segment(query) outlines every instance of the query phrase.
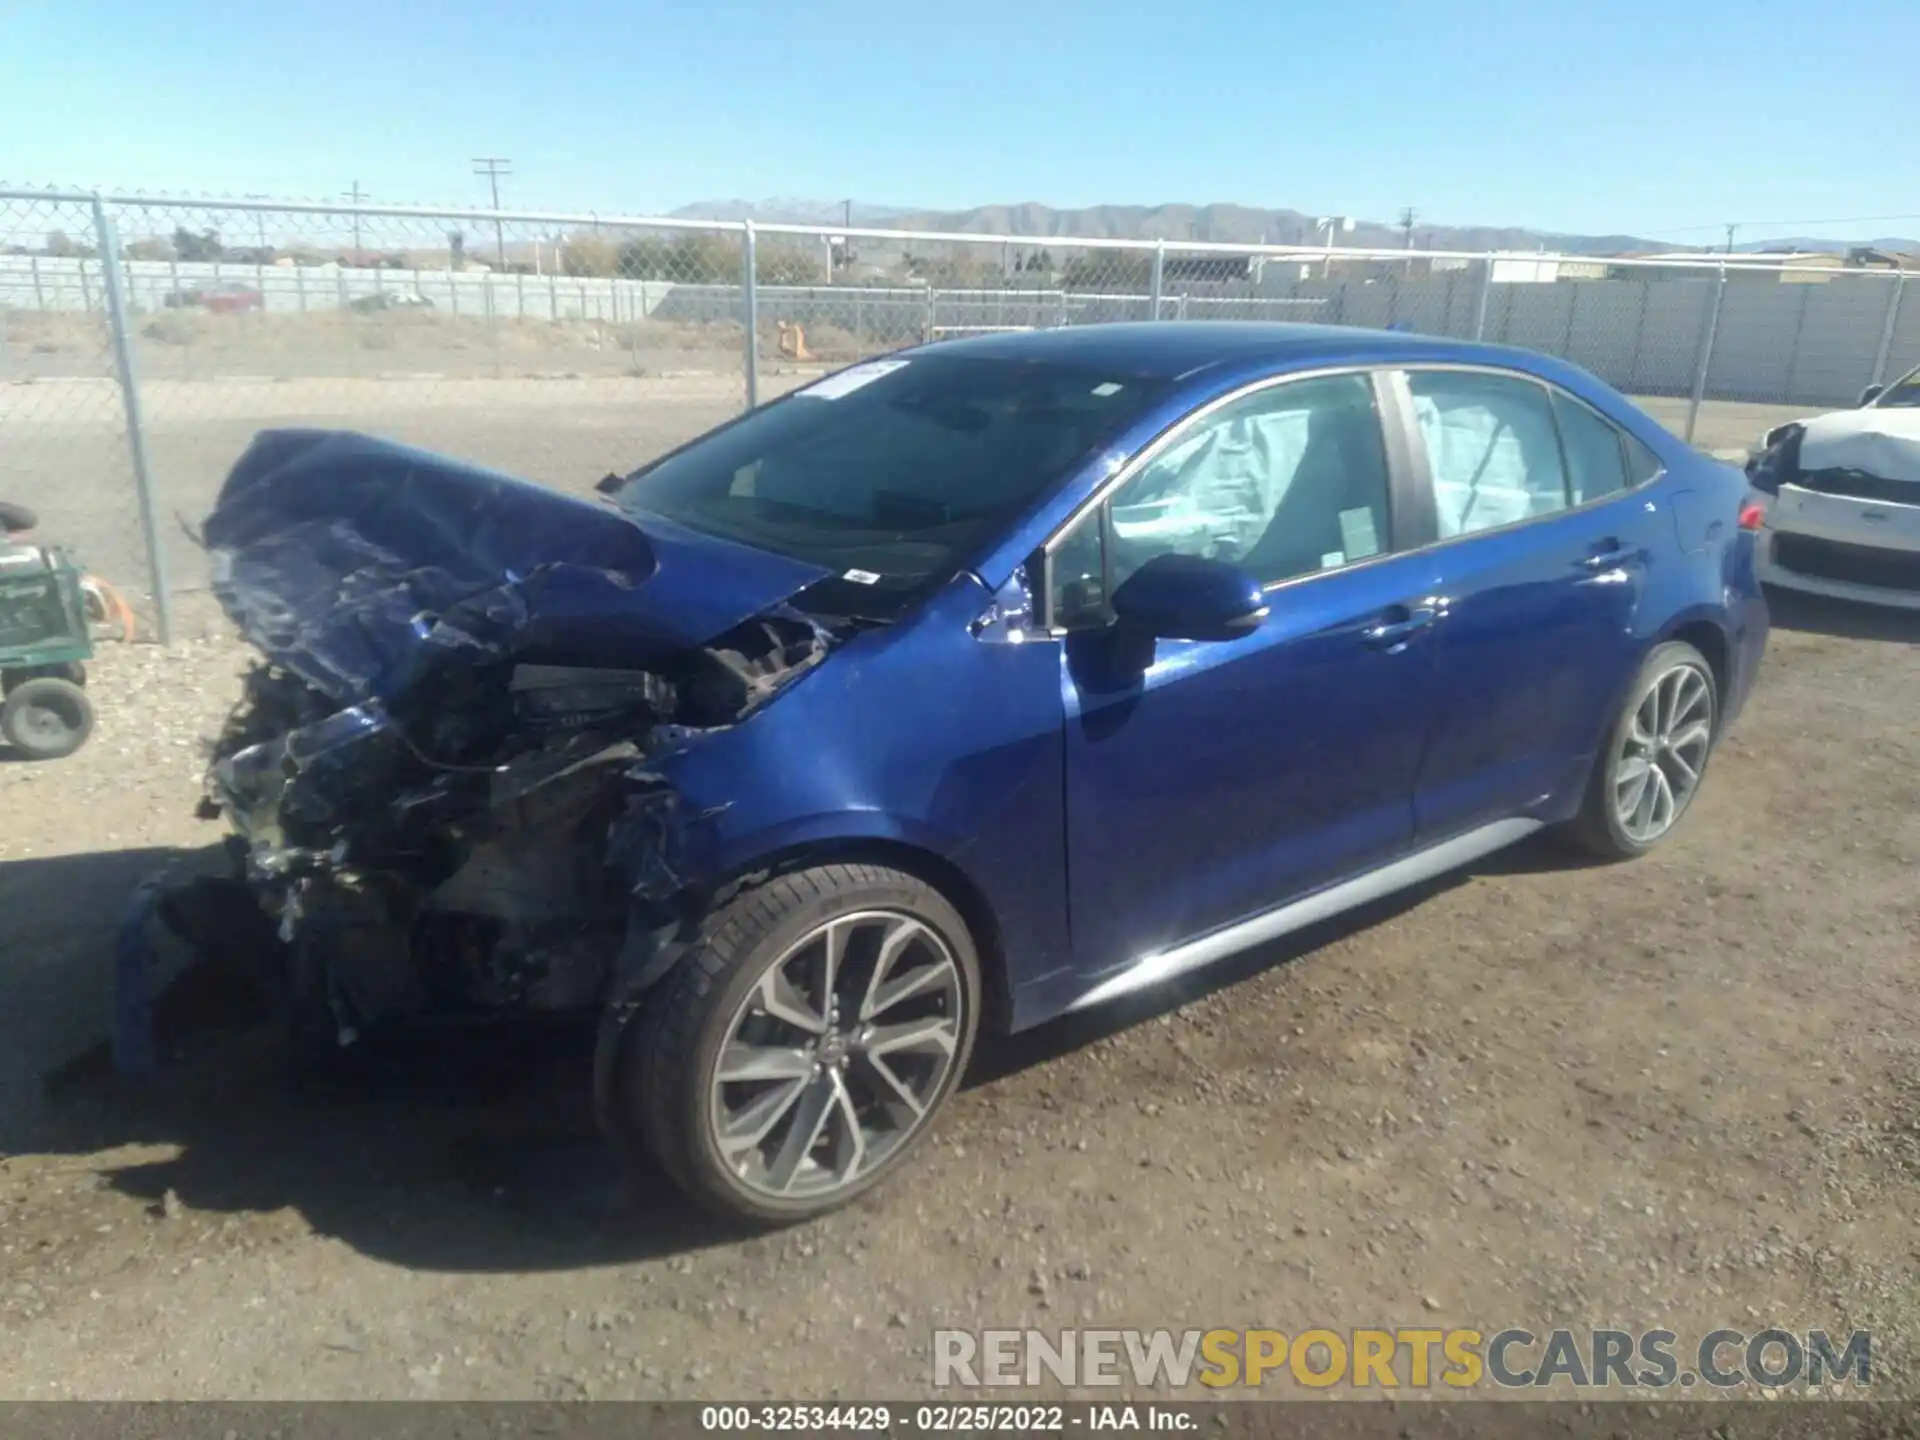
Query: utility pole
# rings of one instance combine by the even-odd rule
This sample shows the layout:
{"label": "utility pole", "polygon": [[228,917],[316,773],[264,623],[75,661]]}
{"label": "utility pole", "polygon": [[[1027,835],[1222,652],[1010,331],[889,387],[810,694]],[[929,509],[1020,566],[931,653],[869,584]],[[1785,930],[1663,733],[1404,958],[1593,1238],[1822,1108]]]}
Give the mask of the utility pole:
{"label": "utility pole", "polygon": [[1729,255],[1733,254],[1735,233],[1738,227],[1738,223],[1729,223],[1725,226],[1726,234],[1726,242],[1725,253]]}
{"label": "utility pole", "polygon": [[[1403,249],[1412,250],[1414,225],[1418,217],[1415,208],[1406,207],[1401,210],[1399,220],[1403,230],[1404,242]],[[1412,273],[1412,261],[1410,257],[1405,264],[1405,272],[1409,277]]]}
{"label": "utility pole", "polygon": [[497,259],[500,270],[504,271],[506,267],[503,224],[498,215],[500,207],[498,181],[504,175],[511,175],[511,160],[506,157],[476,157],[472,162],[475,174],[489,179],[492,205],[495,215]]}
{"label": "utility pole", "polygon": [[360,259],[359,254],[361,247],[361,219],[357,206],[366,197],[362,191],[357,180],[355,180],[350,191],[345,193],[353,202],[356,208],[352,213],[352,223],[354,264],[358,266]]}

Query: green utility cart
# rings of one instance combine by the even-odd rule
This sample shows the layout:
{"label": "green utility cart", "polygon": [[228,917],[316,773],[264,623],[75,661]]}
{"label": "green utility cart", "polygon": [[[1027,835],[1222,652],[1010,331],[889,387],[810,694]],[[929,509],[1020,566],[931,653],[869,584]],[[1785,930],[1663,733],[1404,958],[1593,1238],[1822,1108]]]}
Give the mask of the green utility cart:
{"label": "green utility cart", "polygon": [[87,739],[93,730],[94,712],[85,690],[85,665],[94,655],[80,571],[60,548],[0,541],[0,696],[0,737],[18,758],[57,759],[74,753]]}

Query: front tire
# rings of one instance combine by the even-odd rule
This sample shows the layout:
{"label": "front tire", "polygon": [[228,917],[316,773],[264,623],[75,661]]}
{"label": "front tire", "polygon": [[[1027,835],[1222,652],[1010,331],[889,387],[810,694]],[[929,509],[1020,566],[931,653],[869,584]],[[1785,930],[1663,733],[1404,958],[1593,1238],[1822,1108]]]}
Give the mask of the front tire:
{"label": "front tire", "polygon": [[978,1030],[982,990],[977,953],[964,921],[938,891],[912,875],[874,865],[834,864],[797,871],[741,892],[708,917],[696,947],[661,986],[625,1051],[622,1092],[629,1116],[654,1160],[697,1202],[731,1218],[757,1224],[792,1223],[840,1208],[881,1181],[916,1147],[964,1072]]}
{"label": "front tire", "polygon": [[1638,673],[1596,763],[1580,813],[1568,828],[1569,837],[1583,848],[1605,859],[1629,859],[1646,853],[1671,833],[1697,794],[1718,735],[1718,692],[1713,670],[1700,651],[1686,642],[1670,641],[1655,647]]}

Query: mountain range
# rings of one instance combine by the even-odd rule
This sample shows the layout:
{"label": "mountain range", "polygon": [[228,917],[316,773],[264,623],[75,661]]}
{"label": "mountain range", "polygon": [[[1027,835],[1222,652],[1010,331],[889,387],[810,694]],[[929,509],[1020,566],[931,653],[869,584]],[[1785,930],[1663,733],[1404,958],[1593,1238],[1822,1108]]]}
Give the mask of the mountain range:
{"label": "mountain range", "polygon": [[[1101,205],[1062,209],[1034,202],[946,211],[852,202],[851,224],[865,228],[938,231],[1038,239],[1061,237],[1140,240],[1190,240],[1232,244],[1319,244],[1322,238],[1314,216],[1291,209],[1271,209],[1232,204]],[[1435,224],[1415,219],[1411,237],[1418,248],[1448,250],[1541,250],[1592,255],[1693,248],[1630,234],[1576,234],[1507,226]],[[831,226],[848,223],[847,202],[788,199],[753,201],[735,199],[695,202],[671,213],[680,217]],[[1335,239],[1342,247],[1397,248],[1408,243],[1404,226],[1361,219]],[[1785,249],[1840,251],[1861,243],[1809,237],[1740,243],[1737,252]],[[1917,250],[1920,242],[1893,238],[1867,242],[1881,249]]]}

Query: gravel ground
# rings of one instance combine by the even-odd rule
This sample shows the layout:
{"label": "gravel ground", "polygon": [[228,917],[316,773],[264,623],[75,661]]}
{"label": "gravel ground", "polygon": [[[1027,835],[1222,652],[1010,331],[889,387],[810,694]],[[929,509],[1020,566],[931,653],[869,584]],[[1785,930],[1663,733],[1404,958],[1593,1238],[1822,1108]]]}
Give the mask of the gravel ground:
{"label": "gravel ground", "polygon": [[269,1029],[202,1007],[203,1039],[154,1081],[130,1086],[103,1072],[113,920],[134,882],[213,838],[192,816],[200,744],[228,706],[243,652],[201,611],[178,651],[117,647],[97,664],[98,738],[71,761],[0,771],[0,1397],[847,1397],[924,1394],[934,1326],[1530,1325],[1873,1329],[1881,1390],[1914,1391],[1905,1359],[1920,1336],[1920,998],[1912,981],[1920,928],[1913,878],[1920,853],[1920,624],[1782,598],[1766,673],[1681,833],[1644,862],[1584,869],[1545,843],[1522,847],[1426,891],[1242,960],[1136,1008],[989,1045],[920,1162],[846,1213],[773,1237],[724,1234],[611,1162],[588,1128],[579,1036],[449,1037],[320,1088],[287,1088]]}

